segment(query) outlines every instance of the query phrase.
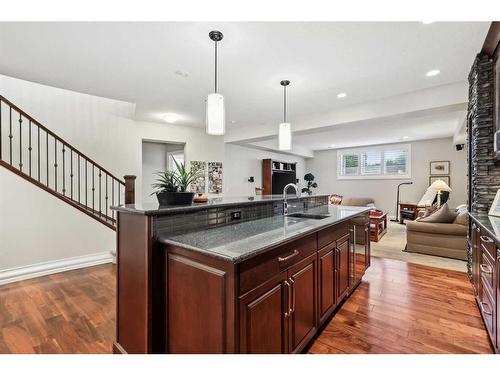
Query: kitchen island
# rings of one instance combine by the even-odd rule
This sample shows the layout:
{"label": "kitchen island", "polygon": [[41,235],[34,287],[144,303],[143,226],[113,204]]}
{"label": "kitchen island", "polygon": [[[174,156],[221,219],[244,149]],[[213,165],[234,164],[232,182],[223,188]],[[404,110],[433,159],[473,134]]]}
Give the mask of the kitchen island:
{"label": "kitchen island", "polygon": [[282,214],[283,201],[281,197],[265,196],[255,200],[244,198],[209,203],[204,206],[147,209],[138,207],[118,207],[117,340],[114,345],[115,353],[296,353],[304,350],[324,324],[357,286],[370,262],[368,207],[328,206],[328,196],[312,196],[294,200],[288,216]]}

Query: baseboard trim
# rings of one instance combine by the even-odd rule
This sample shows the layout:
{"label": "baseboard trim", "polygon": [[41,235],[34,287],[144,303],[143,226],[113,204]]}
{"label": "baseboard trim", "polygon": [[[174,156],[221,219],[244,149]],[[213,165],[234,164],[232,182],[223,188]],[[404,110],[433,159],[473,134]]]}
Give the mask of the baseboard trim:
{"label": "baseboard trim", "polygon": [[88,255],[41,263],[3,270],[0,270],[0,285],[38,277],[92,266],[109,263],[113,262],[113,255],[109,252],[103,252]]}

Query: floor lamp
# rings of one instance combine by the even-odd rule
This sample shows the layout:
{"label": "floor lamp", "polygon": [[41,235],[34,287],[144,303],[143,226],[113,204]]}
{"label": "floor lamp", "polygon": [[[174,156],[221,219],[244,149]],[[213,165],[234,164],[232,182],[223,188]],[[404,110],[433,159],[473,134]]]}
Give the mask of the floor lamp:
{"label": "floor lamp", "polygon": [[399,207],[400,191],[400,187],[403,185],[410,185],[414,183],[412,182],[403,182],[398,185],[397,190],[396,209],[396,214],[395,219],[391,219],[391,221],[396,222],[400,221],[399,220]]}

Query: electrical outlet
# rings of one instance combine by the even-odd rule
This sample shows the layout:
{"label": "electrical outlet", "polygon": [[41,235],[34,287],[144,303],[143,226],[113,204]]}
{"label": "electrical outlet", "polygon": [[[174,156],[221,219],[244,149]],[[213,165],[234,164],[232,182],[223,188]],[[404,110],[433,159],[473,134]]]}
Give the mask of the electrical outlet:
{"label": "electrical outlet", "polygon": [[231,218],[232,222],[234,220],[240,220],[241,218],[241,211],[233,211],[235,212],[231,212]]}

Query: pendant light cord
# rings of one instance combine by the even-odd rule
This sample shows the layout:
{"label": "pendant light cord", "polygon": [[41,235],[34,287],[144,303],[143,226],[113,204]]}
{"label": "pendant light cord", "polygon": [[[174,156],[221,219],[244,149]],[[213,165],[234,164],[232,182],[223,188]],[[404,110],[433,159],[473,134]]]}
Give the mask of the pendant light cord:
{"label": "pendant light cord", "polygon": [[217,73],[217,52],[218,54],[217,45],[217,41],[215,41],[215,93],[217,93],[218,86],[217,83],[217,78],[218,80]]}
{"label": "pendant light cord", "polygon": [[288,87],[284,86],[284,114],[283,112],[284,116],[283,115],[284,119],[284,123],[286,123],[287,122],[286,113],[287,115],[286,110],[286,88]]}

